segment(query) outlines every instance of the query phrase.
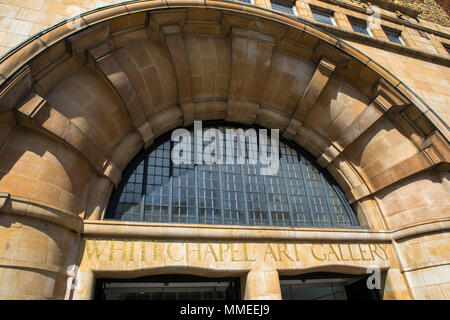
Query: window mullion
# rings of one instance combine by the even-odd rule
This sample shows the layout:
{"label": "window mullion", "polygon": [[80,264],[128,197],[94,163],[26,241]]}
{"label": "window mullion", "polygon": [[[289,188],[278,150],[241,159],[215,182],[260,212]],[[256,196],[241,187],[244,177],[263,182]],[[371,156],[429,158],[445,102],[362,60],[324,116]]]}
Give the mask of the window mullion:
{"label": "window mullion", "polygon": [[[173,194],[173,163],[172,159],[170,159],[169,166],[169,185],[168,190],[169,188],[168,203],[168,221],[171,222],[172,222],[173,218],[172,208]],[[170,149],[170,158],[172,154],[173,145],[173,141],[171,141],[169,151]]]}
{"label": "window mullion", "polygon": [[348,218],[349,216],[350,221],[353,226],[358,225],[358,223],[357,219],[354,214],[347,200],[340,190],[335,184],[331,184],[331,185],[333,189],[336,193],[343,206],[346,211]]}
{"label": "window mullion", "polygon": [[143,178],[142,194],[141,199],[140,213],[140,217],[141,221],[144,221],[145,213],[146,192],[147,188],[147,183],[148,163],[148,154],[144,159]]}
{"label": "window mullion", "polygon": [[247,202],[248,200],[246,189],[245,179],[244,174],[244,165],[242,165],[238,164],[240,168],[241,174],[241,178],[243,191],[244,197],[244,206],[245,210],[246,224],[248,225],[250,224],[248,204]]}
{"label": "window mullion", "polygon": [[291,226],[295,227],[294,220],[292,206],[290,199],[290,196],[288,186],[287,179],[285,175],[283,161],[281,161],[281,156],[280,159],[280,166],[282,177],[284,184],[286,192],[286,196],[288,204],[289,212],[290,214]]}
{"label": "window mullion", "polygon": [[306,195],[309,209],[309,212],[311,220],[311,225],[314,225],[314,218],[312,210],[312,203],[310,198],[306,176],[306,168],[304,168],[304,166],[302,162],[302,157],[299,153],[298,155],[299,165],[300,165],[302,176],[303,181]]}
{"label": "window mullion", "polygon": [[225,224],[225,220],[224,205],[223,195],[222,192],[224,192],[223,182],[221,166],[223,165],[221,164],[217,164],[219,179],[219,196],[221,208],[220,207],[221,213],[221,219],[223,224]]}
{"label": "window mullion", "polygon": [[272,226],[273,226],[273,223],[271,213],[270,204],[269,200],[267,184],[266,180],[266,176],[264,174],[263,176],[264,192],[266,200],[267,206],[267,210],[269,221],[269,225]]}
{"label": "window mullion", "polygon": [[319,172],[319,174],[321,179],[322,187],[324,192],[327,205],[332,224],[334,227],[336,224],[336,223],[333,216],[333,213],[330,201],[329,196],[327,192],[324,180],[322,173]]}
{"label": "window mullion", "polygon": [[[200,223],[199,214],[199,206],[198,183],[198,168],[197,164],[194,164],[195,182],[195,205],[196,223],[198,224]],[[185,209],[189,210],[189,207],[187,203],[187,208]]]}

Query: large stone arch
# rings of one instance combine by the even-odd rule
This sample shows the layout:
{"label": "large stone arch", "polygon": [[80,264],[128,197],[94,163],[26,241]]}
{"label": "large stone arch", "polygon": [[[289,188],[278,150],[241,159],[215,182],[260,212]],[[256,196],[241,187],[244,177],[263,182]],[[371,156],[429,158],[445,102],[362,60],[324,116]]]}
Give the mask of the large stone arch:
{"label": "large stone arch", "polygon": [[4,275],[12,278],[22,275],[45,285],[13,288],[11,281],[2,281],[0,292],[19,297],[64,297],[66,268],[72,254],[84,221],[101,219],[112,190],[120,180],[122,171],[137,153],[169,130],[190,124],[195,120],[225,120],[280,129],[285,138],[292,140],[310,152],[334,177],[357,213],[361,223],[375,230],[396,230],[418,224],[429,224],[432,231],[448,229],[448,171],[449,166],[448,127],[409,89],[388,71],[343,41],[304,23],[265,9],[234,3],[215,1],[169,1],[134,2],[102,8],[82,15],[79,19],[80,29],[71,29],[69,24],[62,23],[22,44],[1,61],[0,125],[0,191],[1,225],[6,227],[5,245],[20,241],[23,249],[3,252]]}

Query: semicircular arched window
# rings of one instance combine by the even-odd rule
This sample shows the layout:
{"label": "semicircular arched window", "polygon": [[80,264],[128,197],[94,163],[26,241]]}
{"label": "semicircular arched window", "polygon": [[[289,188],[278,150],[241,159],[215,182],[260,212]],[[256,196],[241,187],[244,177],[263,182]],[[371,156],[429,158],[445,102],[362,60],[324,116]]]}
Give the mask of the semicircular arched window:
{"label": "semicircular arched window", "polygon": [[[247,160],[245,164],[216,164],[186,164],[176,165],[171,160],[171,152],[174,145],[169,136],[164,140],[138,155],[124,172],[122,181],[112,197],[107,212],[106,219],[129,221],[164,222],[202,224],[276,226],[311,227],[349,227],[358,225],[358,221],[339,188],[330,176],[315,164],[311,157],[302,149],[281,140],[279,151],[280,163],[277,175],[260,175],[261,164],[248,164],[248,152],[252,147],[251,141],[246,139]],[[228,126],[219,126],[219,130],[224,133]],[[234,140],[234,152],[236,156],[236,140]]]}

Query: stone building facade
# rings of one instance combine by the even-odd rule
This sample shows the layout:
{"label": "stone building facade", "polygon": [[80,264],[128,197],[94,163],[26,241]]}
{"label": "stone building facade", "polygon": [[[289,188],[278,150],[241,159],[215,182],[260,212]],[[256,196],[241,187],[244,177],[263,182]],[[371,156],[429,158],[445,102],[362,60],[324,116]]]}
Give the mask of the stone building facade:
{"label": "stone building facade", "polygon": [[[211,279],[238,279],[240,299],[282,299],[296,279],[339,278],[363,280],[375,269],[381,273],[381,299],[450,299],[450,184],[449,179],[450,27],[418,19],[419,10],[387,1],[372,1],[373,7],[362,1],[318,0],[277,1],[261,0],[246,2],[180,0],[124,1],[64,0],[6,1],[0,3],[3,55],[0,61],[0,299],[90,299],[106,294],[102,282],[173,274],[207,277]],[[278,129],[289,154],[300,154],[291,165],[303,169],[300,183],[283,171],[284,192],[269,191],[267,179],[261,194],[243,186],[242,210],[247,223],[201,223],[201,213],[216,209],[225,222],[225,196],[231,193],[221,182],[219,196],[222,206],[201,207],[200,185],[201,167],[194,170],[194,220],[175,220],[175,192],[183,192],[191,186],[174,188],[175,174],[170,164],[168,194],[160,193],[170,199],[168,221],[163,221],[163,204],[150,197],[153,193],[136,191],[140,198],[119,217],[114,216],[131,181],[138,178],[140,164],[145,164],[145,184],[150,185],[151,156],[163,147],[174,128],[191,127],[196,120],[210,121],[211,125]],[[267,202],[267,209],[257,211],[270,222],[250,223],[251,205]],[[329,224],[314,221],[319,202],[330,215]],[[280,210],[273,209],[286,198],[288,223],[280,222]],[[300,189],[305,191],[305,208],[295,209],[302,196],[294,197]],[[84,13],[68,21],[58,22],[72,14],[75,7]],[[310,226],[294,220],[303,215],[311,215]],[[160,221],[151,214],[158,204]],[[340,226],[335,217],[345,217]],[[191,218],[187,205],[183,214]],[[221,179],[228,177],[218,168]]]}

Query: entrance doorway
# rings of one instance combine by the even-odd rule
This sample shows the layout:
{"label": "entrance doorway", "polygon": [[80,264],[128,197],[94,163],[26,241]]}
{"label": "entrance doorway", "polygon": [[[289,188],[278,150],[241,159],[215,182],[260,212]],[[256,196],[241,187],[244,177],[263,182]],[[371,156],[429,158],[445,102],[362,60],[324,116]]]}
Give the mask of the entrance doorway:
{"label": "entrance doorway", "polygon": [[283,300],[380,300],[380,295],[379,290],[375,289],[370,290],[366,284],[368,276],[327,273],[313,273],[296,276],[281,276],[280,281],[281,291]]}
{"label": "entrance doorway", "polygon": [[162,276],[152,276],[133,279],[97,279],[94,299],[101,300],[240,300],[240,278],[210,278],[186,275],[166,275]]}

